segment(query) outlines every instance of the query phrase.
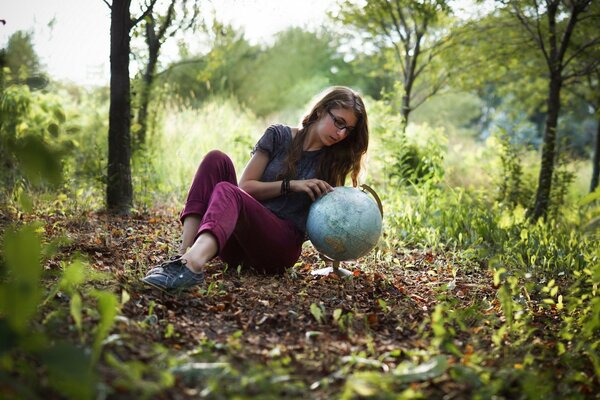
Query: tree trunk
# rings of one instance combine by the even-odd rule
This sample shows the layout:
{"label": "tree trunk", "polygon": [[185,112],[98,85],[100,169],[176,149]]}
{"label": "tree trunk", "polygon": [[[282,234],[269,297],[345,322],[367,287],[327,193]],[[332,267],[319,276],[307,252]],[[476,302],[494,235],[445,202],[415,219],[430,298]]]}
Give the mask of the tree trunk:
{"label": "tree trunk", "polygon": [[534,221],[546,216],[549,206],[552,181],[556,149],[556,139],[558,118],[560,109],[560,92],[562,84],[560,73],[553,73],[550,78],[548,99],[547,102],[548,109],[543,142],[542,153],[541,167],[539,175],[537,191],[533,210],[530,213],[530,218]]}
{"label": "tree trunk", "polygon": [[410,112],[411,111],[410,106],[410,94],[406,93],[406,89],[405,88],[405,93],[402,97],[402,99],[401,112],[400,112],[402,119],[401,132],[403,136],[406,132],[406,131],[408,124]]}
{"label": "tree trunk", "polygon": [[114,0],[111,9],[111,38],[110,61],[111,74],[110,85],[109,129],[108,152],[107,181],[107,208],[109,212],[121,214],[129,212],[132,206],[133,193],[130,161],[131,157],[130,123],[131,119],[129,63],[130,45],[130,32],[131,22],[129,9],[131,0]]}
{"label": "tree trunk", "polygon": [[593,159],[592,179],[591,180],[590,192],[594,192],[598,186],[599,182],[600,168],[600,117],[597,122],[598,122],[596,136],[595,147]]}
{"label": "tree trunk", "polygon": [[412,111],[411,104],[412,89],[414,84],[415,78],[414,69],[415,67],[414,62],[414,58],[409,57],[407,53],[405,64],[405,75],[403,79],[404,92],[402,98],[401,108],[400,112],[402,120],[401,132],[403,136],[406,132],[408,124],[411,111]]}
{"label": "tree trunk", "polygon": [[149,53],[148,63],[145,70],[143,77],[137,121],[140,126],[137,135],[137,144],[141,146],[145,144],[147,138],[148,124],[148,111],[152,87],[155,75],[161,43],[154,31],[155,27],[154,21],[151,16],[149,21],[146,22],[146,37]]}

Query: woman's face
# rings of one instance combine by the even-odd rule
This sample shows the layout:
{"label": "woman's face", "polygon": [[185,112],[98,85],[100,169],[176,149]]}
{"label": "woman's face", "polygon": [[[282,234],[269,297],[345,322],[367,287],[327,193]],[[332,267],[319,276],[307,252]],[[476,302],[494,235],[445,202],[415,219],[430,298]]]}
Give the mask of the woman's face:
{"label": "woman's face", "polygon": [[321,113],[317,126],[317,131],[320,139],[324,146],[331,146],[345,139],[352,134],[352,131],[357,123],[357,119],[353,110],[342,108],[333,108],[335,109],[325,110]]}

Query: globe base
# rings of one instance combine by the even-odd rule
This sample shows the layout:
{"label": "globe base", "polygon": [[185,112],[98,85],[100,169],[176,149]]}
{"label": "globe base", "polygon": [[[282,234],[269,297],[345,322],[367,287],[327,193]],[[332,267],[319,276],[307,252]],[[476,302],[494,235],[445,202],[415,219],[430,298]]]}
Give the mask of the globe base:
{"label": "globe base", "polygon": [[341,277],[353,275],[351,274],[353,273],[346,269],[342,268],[339,267],[340,263],[340,261],[333,261],[333,266],[331,267],[322,268],[311,272],[311,275],[317,275],[326,276],[333,273]]}

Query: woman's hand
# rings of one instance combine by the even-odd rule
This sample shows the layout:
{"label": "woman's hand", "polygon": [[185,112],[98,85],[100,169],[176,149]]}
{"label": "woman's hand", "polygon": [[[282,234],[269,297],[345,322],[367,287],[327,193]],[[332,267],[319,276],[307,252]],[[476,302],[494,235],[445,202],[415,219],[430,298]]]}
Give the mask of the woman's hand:
{"label": "woman's hand", "polygon": [[310,198],[314,201],[321,196],[333,190],[333,187],[331,186],[325,181],[317,179],[310,179],[306,180],[290,180],[290,190],[293,192],[304,192],[308,194]]}

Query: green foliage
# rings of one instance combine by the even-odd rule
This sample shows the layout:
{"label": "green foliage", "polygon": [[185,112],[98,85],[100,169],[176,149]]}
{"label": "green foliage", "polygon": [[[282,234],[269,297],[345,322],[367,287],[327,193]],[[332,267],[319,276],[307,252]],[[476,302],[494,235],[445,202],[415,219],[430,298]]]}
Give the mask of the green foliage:
{"label": "green foliage", "polygon": [[408,185],[437,184],[442,181],[444,174],[443,164],[446,140],[441,131],[430,129],[426,126],[410,126],[406,133],[402,133],[402,118],[393,112],[388,104],[381,102],[370,103],[371,124],[370,129],[373,139],[371,154],[375,154],[377,167],[383,166],[383,171],[373,171],[376,179],[380,179],[382,184],[399,185],[403,186]]}
{"label": "green foliage", "polygon": [[161,77],[168,86],[170,91],[178,98],[197,100],[201,101],[212,95],[231,95],[237,91],[244,77],[251,73],[251,63],[256,57],[258,49],[250,44],[244,37],[229,26],[215,23],[210,51],[206,54],[194,57],[184,52],[184,62],[172,65]]}
{"label": "green foliage", "polygon": [[6,47],[3,51],[3,61],[0,65],[0,68],[6,67],[9,80],[14,83],[23,83],[27,84],[32,88],[46,85],[43,77],[37,76],[41,71],[39,58],[33,46],[33,32],[17,31],[9,37]]}
{"label": "green foliage", "polygon": [[[351,66],[345,63],[336,51],[338,40],[335,36],[327,32],[310,32],[297,28],[291,28],[278,34],[273,44],[261,47],[252,45],[239,33],[227,26],[217,25],[214,29],[214,37],[211,49],[208,53],[197,57],[194,62],[174,64],[165,76],[165,80],[180,98],[204,101],[212,96],[223,97],[233,96],[246,108],[261,117],[274,114],[282,114],[286,117],[304,106],[317,93],[329,85],[346,83],[352,85],[356,83],[354,78],[361,75],[361,71],[354,74]],[[196,81],[196,85],[189,84]]]}
{"label": "green foliage", "polygon": [[29,182],[40,185],[43,181],[57,186],[61,180],[61,157],[72,147],[72,142],[62,132],[65,121],[65,114],[57,96],[31,91],[26,85],[10,85],[0,90],[0,142],[1,146],[0,155],[3,161],[0,177],[2,181],[4,190],[11,190],[18,180],[26,178]]}
{"label": "green foliage", "polygon": [[[381,98],[382,86],[393,93],[378,101],[366,99],[372,128],[367,180],[380,188],[386,213],[382,252],[404,249],[442,249],[453,255],[452,269],[488,276],[494,287],[477,289],[462,281],[426,288],[440,294],[437,303],[424,307],[419,349],[396,348],[376,359],[372,336],[360,337],[364,314],[342,305],[311,304],[304,317],[319,326],[319,331],[305,331],[306,340],[326,340],[331,332],[365,341],[368,350],[338,359],[338,369],[311,386],[293,374],[293,360],[274,347],[262,353],[259,363],[239,358],[246,330],[228,334],[222,343],[202,340],[195,352],[184,354],[156,344],[141,358],[127,359],[106,345],[127,339],[110,333],[120,309],[130,296],[90,288],[97,278],[87,263],[76,258],[42,270],[41,264],[56,253],[58,244],[45,244],[40,224],[26,224],[4,233],[0,290],[0,393],[19,398],[49,397],[88,398],[105,396],[97,365],[110,370],[111,386],[139,398],[160,397],[181,380],[192,393],[211,398],[250,397],[270,398],[305,397],[320,384],[341,384],[341,398],[424,398],[419,388],[435,392],[446,385],[467,398],[582,397],[599,383],[600,361],[598,354],[600,327],[598,228],[598,192],[579,202],[572,192],[573,166],[568,158],[560,158],[553,185],[551,212],[548,219],[531,225],[525,217],[535,183],[534,151],[518,147],[535,137],[534,129],[544,121],[539,59],[531,60],[529,52],[500,45],[481,41],[482,33],[473,34],[469,45],[456,52],[449,63],[482,62],[496,50],[502,59],[495,69],[465,70],[464,87],[476,87],[483,101],[469,95],[449,95],[416,112],[405,135],[394,103],[402,94],[389,72],[398,66],[389,48],[371,55],[362,50],[350,63],[342,63],[336,49],[338,37],[293,29],[279,35],[273,45],[253,46],[233,30],[225,27],[214,39],[214,47],[194,63],[182,63],[162,74],[166,84],[155,97],[154,130],[146,146],[133,155],[133,175],[137,208],[143,210],[169,203],[180,204],[200,159],[211,148],[227,152],[240,172],[253,145],[271,120],[256,116],[280,114],[285,123],[295,124],[309,97],[329,83],[348,83]],[[23,218],[35,206],[51,207],[53,213],[93,209],[101,201],[105,176],[108,94],[105,89],[88,91],[65,84],[48,88],[59,95],[33,91],[31,85],[17,85],[13,73],[0,83],[0,128],[3,200],[8,197]],[[157,325],[162,311],[149,304],[147,316],[135,327],[157,330],[156,337],[168,343],[180,335],[172,323]],[[393,319],[391,299],[371,292],[378,315]],[[223,278],[195,294],[212,301],[225,293]],[[499,36],[483,33],[519,45],[523,37],[498,22]],[[495,130],[485,123],[505,123],[507,136],[492,136],[484,143],[473,140]],[[459,291],[476,290],[470,307],[457,307]],[[48,190],[47,198],[29,189],[35,183]],[[51,191],[62,180],[61,194]],[[398,366],[384,371],[389,359]],[[140,253],[140,266],[148,259]],[[506,21],[492,18],[482,23]]]}
{"label": "green foliage", "polygon": [[269,358],[264,365],[243,362],[234,364],[215,358],[210,343],[200,347],[199,351],[187,359],[179,360],[176,366],[172,367],[170,371],[179,378],[189,387],[199,390],[202,395],[211,398],[248,398],[259,397],[265,399],[291,398],[296,399],[305,398],[308,389],[303,381],[298,377],[290,375],[287,365],[290,361],[288,357],[279,357],[276,346],[269,354]]}
{"label": "green foliage", "polygon": [[41,298],[41,293],[39,289],[41,273],[39,260],[41,255],[40,241],[35,232],[35,226],[28,226],[18,231],[7,231],[4,238],[3,248],[5,272],[11,284],[4,283],[0,288],[0,312],[6,319],[8,325],[16,334],[26,334],[31,317],[36,313],[38,304]]}
{"label": "green foliage", "polygon": [[[94,368],[99,356],[102,342],[106,337],[116,314],[116,306],[111,293],[97,292],[99,312],[101,316],[94,343],[94,352],[90,354],[85,348],[51,336],[50,332],[46,332],[44,325],[36,322],[42,306],[52,299],[48,298],[42,303],[44,289],[40,281],[42,277],[41,260],[43,254],[51,254],[46,250],[42,251],[42,245],[35,225],[26,225],[17,230],[9,229],[3,236],[3,277],[0,283],[0,336],[3,344],[0,348],[0,383],[14,393],[28,393],[27,398],[35,398],[34,393],[43,389],[46,384],[58,393],[68,398],[79,399],[92,398],[97,377]],[[53,298],[60,288],[71,294],[71,313],[80,332],[82,321],[82,301],[77,289],[87,281],[85,270],[88,266],[76,261],[66,267],[55,288],[50,291]],[[44,366],[48,379],[40,381],[35,378],[39,362]]]}
{"label": "green foliage", "polygon": [[314,303],[312,303],[310,307],[310,311],[313,316],[317,322],[319,324],[323,323],[324,319],[325,312],[323,307],[322,305],[320,306]]}
{"label": "green foliage", "polygon": [[498,184],[497,199],[500,203],[506,203],[509,207],[513,208],[517,206],[527,207],[531,202],[534,194],[531,186],[524,181],[523,169],[519,150],[511,141],[507,135],[502,135],[498,138],[500,163],[502,168],[497,177],[502,181]]}
{"label": "green foliage", "polygon": [[256,71],[261,72],[253,74],[253,79],[245,79],[238,94],[238,98],[258,115],[262,116],[274,113],[302,108],[317,93],[329,85],[334,80],[335,76],[332,72],[344,68],[342,62],[335,53],[336,39],[330,34],[326,32],[307,32],[299,28],[291,28],[277,35],[274,43],[259,54],[252,67]]}
{"label": "green foliage", "polygon": [[475,138],[481,136],[481,122],[485,105],[484,101],[477,95],[473,93],[463,92],[452,92],[442,93],[432,98],[416,109],[411,115],[411,120],[414,124],[423,125],[439,128],[443,127],[448,136],[467,136]]}
{"label": "green foliage", "polygon": [[357,52],[365,52],[363,43],[369,43],[370,52],[378,51],[387,56],[382,66],[393,76],[397,76],[388,95],[397,111],[403,116],[401,131],[404,132],[411,113],[430,97],[436,94],[444,84],[445,78],[453,64],[438,63],[436,59],[448,40],[446,26],[452,24],[448,16],[451,12],[448,2],[444,0],[413,1],[409,0],[400,1],[378,0],[362,3],[351,0],[340,2],[340,9],[335,18],[336,22],[348,28],[349,46],[352,42],[361,43],[361,49]]}
{"label": "green foliage", "polygon": [[115,318],[117,316],[119,303],[115,294],[105,291],[95,291],[91,294],[97,299],[97,307],[100,318],[96,329],[93,345],[92,362],[94,365],[99,359],[104,340],[109,334]]}
{"label": "green foliage", "polygon": [[448,368],[448,359],[444,356],[436,356],[419,364],[411,362],[404,362],[399,365],[389,374],[383,374],[375,372],[356,372],[347,379],[341,399],[365,398],[392,399],[418,399],[423,398],[422,394],[408,387],[407,384],[420,381],[429,380],[438,377],[446,372]]}
{"label": "green foliage", "polygon": [[237,171],[241,171],[248,159],[253,146],[264,131],[267,125],[249,111],[241,107],[235,99],[213,98],[198,109],[175,101],[167,107],[158,127],[163,134],[156,137],[144,148],[134,154],[132,166],[136,208],[142,209],[150,205],[163,202],[179,204],[185,193],[201,160],[208,151],[217,149],[225,152],[232,158]]}
{"label": "green foliage", "polygon": [[[167,367],[164,365],[150,365],[139,360],[126,361],[120,360],[115,354],[107,353],[106,358],[108,366],[118,373],[115,384],[144,399],[151,398],[165,389],[174,386],[174,376],[172,372],[160,367]],[[161,349],[158,359],[164,358],[165,349]]]}

